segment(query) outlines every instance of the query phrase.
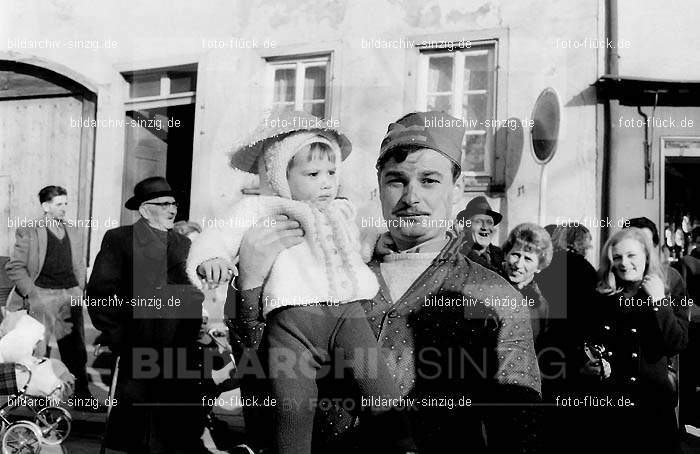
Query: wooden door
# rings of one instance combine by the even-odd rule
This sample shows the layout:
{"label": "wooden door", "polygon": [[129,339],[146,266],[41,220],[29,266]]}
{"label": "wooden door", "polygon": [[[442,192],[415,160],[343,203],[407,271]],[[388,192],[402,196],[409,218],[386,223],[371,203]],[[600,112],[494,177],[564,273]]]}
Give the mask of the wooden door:
{"label": "wooden door", "polygon": [[82,111],[82,101],[74,97],[36,98],[0,101],[0,183],[9,192],[2,200],[1,211],[7,213],[8,221],[0,231],[0,255],[8,255],[14,243],[14,233],[17,227],[28,220],[33,220],[41,216],[42,212],[38,197],[39,190],[48,185],[63,186],[68,192],[69,202],[66,219],[77,219],[80,169],[81,127],[75,123],[71,126],[71,120],[78,121]]}
{"label": "wooden door", "polygon": [[0,256],[8,255],[14,246],[16,228],[43,215],[37,193],[46,185],[58,185],[66,188],[68,195],[67,219],[86,223],[87,227],[82,229],[85,247],[84,254],[88,258],[89,248],[95,127],[89,123],[95,118],[96,96],[83,86],[64,76],[38,66],[21,62],[1,60],[0,65],[0,217]]}
{"label": "wooden door", "polygon": [[[125,117],[125,159],[123,189],[123,201],[126,202],[133,194],[134,185],[143,179],[153,176],[165,176],[167,163],[167,137],[157,129],[142,126],[144,118],[136,111],[128,111]],[[140,216],[137,211],[128,210],[122,206],[121,225],[127,225],[136,222]]]}

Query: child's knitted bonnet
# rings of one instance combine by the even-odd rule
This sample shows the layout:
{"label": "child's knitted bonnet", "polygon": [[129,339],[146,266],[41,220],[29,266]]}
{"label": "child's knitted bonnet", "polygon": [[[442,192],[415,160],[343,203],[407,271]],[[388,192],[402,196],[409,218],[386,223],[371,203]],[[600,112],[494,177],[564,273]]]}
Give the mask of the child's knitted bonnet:
{"label": "child's knitted bonnet", "polygon": [[[297,152],[306,147],[315,143],[322,143],[328,145],[335,155],[335,162],[339,164],[341,160],[341,155],[340,148],[335,140],[330,140],[322,135],[318,132],[304,131],[294,133],[279,140],[271,142],[265,147],[263,155],[264,159],[265,173],[260,172],[261,178],[266,177],[269,184],[274,194],[284,198],[291,199],[291,193],[287,178],[287,171],[289,163]],[[339,165],[336,171],[336,178],[339,178]]]}

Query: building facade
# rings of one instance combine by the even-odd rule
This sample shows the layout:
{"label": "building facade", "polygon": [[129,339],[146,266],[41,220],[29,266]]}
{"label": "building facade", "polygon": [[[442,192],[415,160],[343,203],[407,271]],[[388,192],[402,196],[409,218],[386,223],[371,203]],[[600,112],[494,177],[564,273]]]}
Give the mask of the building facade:
{"label": "building facade", "polygon": [[[115,2],[95,8],[91,2],[12,2],[4,9],[0,31],[0,107],[3,114],[0,165],[0,208],[10,221],[0,229],[0,255],[8,254],[18,220],[38,215],[37,191],[47,183],[67,186],[74,206],[69,215],[88,224],[90,263],[107,228],[134,220],[122,207],[137,180],[156,174],[165,175],[180,192],[181,216],[206,226],[246,193],[255,193],[256,179],[228,168],[226,153],[247,135],[268,110],[275,108],[305,109],[339,125],[353,143],[353,152],[346,162],[341,191],[358,205],[361,219],[381,219],[374,166],[387,125],[409,111],[443,109],[466,122],[461,198],[454,205],[455,214],[474,196],[486,195],[505,220],[499,227],[500,242],[514,225],[528,221],[544,224],[576,220],[593,227],[608,216],[614,224],[624,217],[643,215],[662,223],[663,168],[656,164],[656,198],[640,198],[640,171],[644,187],[643,128],[615,128],[616,120],[639,117],[634,108],[601,99],[599,79],[607,73],[610,3],[621,20],[616,26],[620,72],[629,76],[675,78],[687,74],[679,64],[661,71],[646,62],[653,57],[666,64],[689,54],[668,41],[697,40],[700,33],[687,27],[654,48],[644,30],[671,29],[678,15],[658,14],[664,24],[650,21],[644,13],[649,6],[626,1],[501,1],[467,0],[395,1],[303,0],[295,2],[147,2],[131,8]],[[557,95],[561,119],[554,157],[544,165],[536,161],[530,137],[535,101],[546,88]],[[690,106],[681,110],[660,106],[655,114],[686,115],[698,125],[700,111]],[[664,130],[664,137],[693,136],[693,127]],[[661,162],[661,144],[658,133],[649,158]],[[665,2],[664,6],[686,16],[689,6]],[[596,251],[605,232],[592,228]]]}

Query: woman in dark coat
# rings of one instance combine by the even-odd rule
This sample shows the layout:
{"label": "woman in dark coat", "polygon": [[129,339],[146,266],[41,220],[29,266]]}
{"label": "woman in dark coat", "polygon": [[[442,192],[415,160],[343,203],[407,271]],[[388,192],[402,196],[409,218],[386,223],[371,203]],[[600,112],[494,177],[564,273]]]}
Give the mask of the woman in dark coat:
{"label": "woman in dark coat", "polygon": [[679,452],[679,435],[674,410],[676,399],[674,385],[669,377],[668,368],[669,358],[686,348],[688,338],[688,312],[683,306],[670,295],[658,256],[646,235],[639,229],[629,227],[612,236],[602,250],[597,291],[599,295],[593,307],[589,335],[590,343],[604,347],[606,351],[600,359],[586,362],[583,370],[596,377],[600,398],[605,400],[608,406],[595,408],[600,429],[608,434],[608,443],[602,452],[651,452],[658,454]]}
{"label": "woman in dark coat", "polygon": [[[547,330],[538,338],[538,362],[542,376],[543,401],[552,406],[546,408],[542,434],[545,453],[558,453],[589,452],[597,450],[598,445],[590,436],[582,443],[580,428],[597,425],[586,408],[565,406],[563,402],[569,398],[576,398],[585,394],[591,377],[581,374],[585,356],[583,350],[587,318],[596,294],[597,272],[584,256],[591,247],[591,234],[585,226],[560,225],[552,229],[552,240],[554,251],[550,266],[536,276],[539,287],[549,304]],[[592,449],[591,443],[595,444],[596,449]],[[596,428],[590,433],[595,434]]]}
{"label": "woman in dark coat", "polygon": [[549,306],[547,329],[540,337],[539,342],[540,351],[539,360],[540,369],[543,376],[543,401],[554,402],[555,397],[574,391],[580,387],[580,370],[582,364],[585,320],[595,293],[597,282],[597,274],[595,269],[586,258],[586,253],[591,247],[591,234],[585,226],[566,226],[562,225],[555,228],[552,234],[553,254],[550,266],[543,270],[536,277],[537,283]]}

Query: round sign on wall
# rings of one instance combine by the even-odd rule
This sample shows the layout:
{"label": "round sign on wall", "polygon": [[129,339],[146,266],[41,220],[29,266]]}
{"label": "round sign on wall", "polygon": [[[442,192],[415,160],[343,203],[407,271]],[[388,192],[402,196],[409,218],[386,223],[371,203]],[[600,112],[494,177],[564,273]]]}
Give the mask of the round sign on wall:
{"label": "round sign on wall", "polygon": [[551,88],[545,88],[536,100],[532,115],[532,123],[531,134],[532,146],[536,161],[541,164],[549,162],[553,157],[557,148],[558,139],[561,119],[561,110],[558,96],[555,90]]}

